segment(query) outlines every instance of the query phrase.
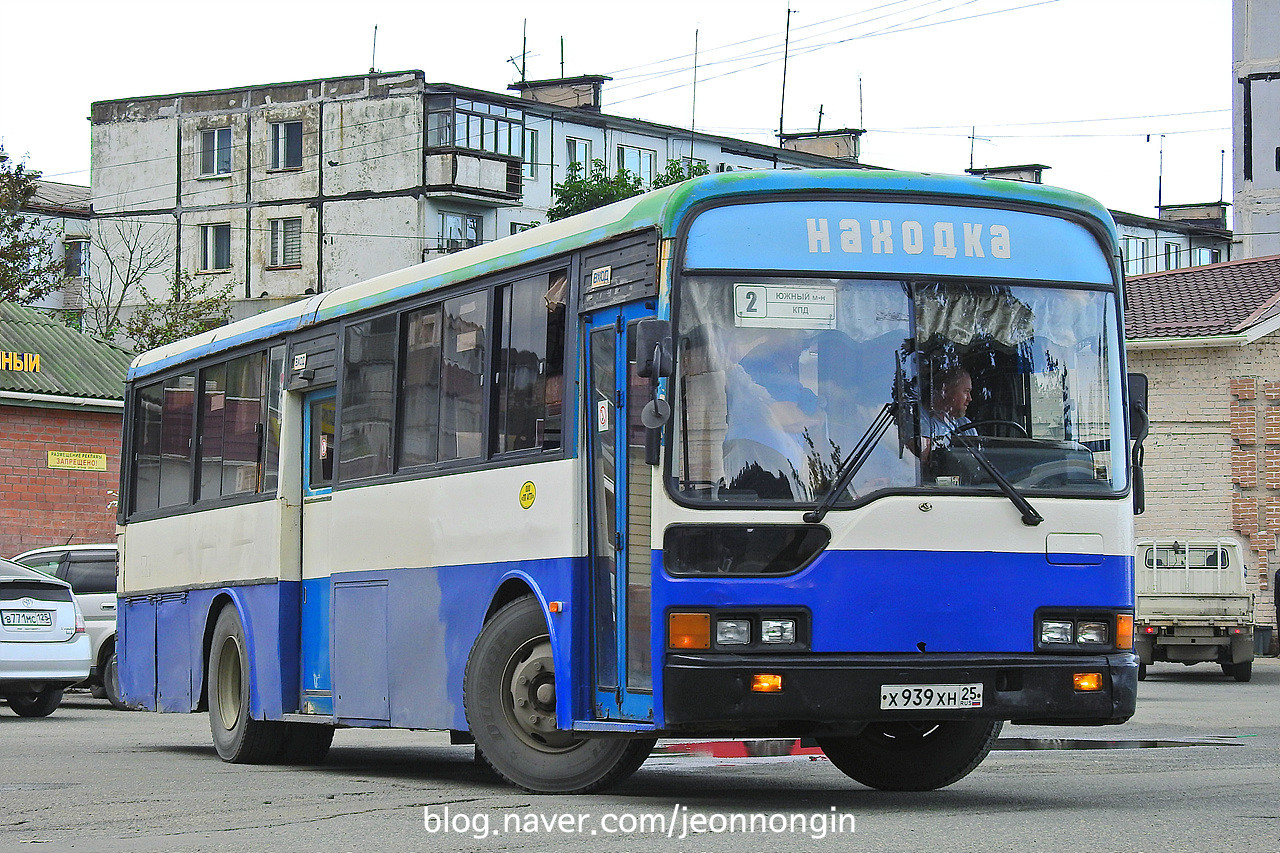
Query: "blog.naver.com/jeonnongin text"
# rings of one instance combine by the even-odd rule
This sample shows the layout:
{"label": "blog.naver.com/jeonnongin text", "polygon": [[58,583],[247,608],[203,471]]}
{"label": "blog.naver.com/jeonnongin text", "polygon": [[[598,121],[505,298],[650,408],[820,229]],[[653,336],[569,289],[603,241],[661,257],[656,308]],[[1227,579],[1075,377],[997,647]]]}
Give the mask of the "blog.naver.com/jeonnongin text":
{"label": "blog.naver.com/jeonnongin text", "polygon": [[652,836],[678,840],[713,834],[733,834],[778,836],[789,835],[818,840],[837,835],[852,835],[855,831],[855,816],[832,808],[827,811],[804,812],[702,812],[677,804],[667,811],[611,812],[546,812],[535,810],[514,811],[497,814],[456,810],[448,806],[424,806],[423,829],[430,834],[464,836],[479,840],[499,836],[571,835],[584,837],[635,836]]}

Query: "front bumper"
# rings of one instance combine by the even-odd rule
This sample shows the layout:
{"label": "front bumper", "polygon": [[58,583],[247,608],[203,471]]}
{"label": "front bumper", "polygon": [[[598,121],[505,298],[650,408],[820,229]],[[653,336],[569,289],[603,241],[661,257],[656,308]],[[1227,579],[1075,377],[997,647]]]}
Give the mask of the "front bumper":
{"label": "front bumper", "polygon": [[[803,734],[851,731],[870,721],[938,719],[994,719],[1026,723],[1080,725],[1123,723],[1135,712],[1138,658],[1128,652],[1105,655],[1067,656],[1032,654],[951,655],[947,654],[889,655],[820,654],[771,656],[669,654],[664,667],[664,716],[666,729],[718,733]],[[920,711],[883,710],[879,707],[882,684],[961,684],[979,682],[983,684],[983,707]],[[782,675],[783,691],[776,693],[755,693],[748,688],[752,676],[761,673]],[[1074,690],[1074,673],[1093,672],[1102,674],[1102,688],[1088,693]]]}

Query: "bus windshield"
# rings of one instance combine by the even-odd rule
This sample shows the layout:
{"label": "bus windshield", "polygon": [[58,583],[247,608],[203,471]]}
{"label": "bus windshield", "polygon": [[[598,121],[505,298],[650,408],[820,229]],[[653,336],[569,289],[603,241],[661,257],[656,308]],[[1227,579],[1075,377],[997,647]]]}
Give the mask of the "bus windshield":
{"label": "bus windshield", "polygon": [[1125,447],[1112,447],[1110,424],[1121,424],[1116,308],[1113,295],[1104,290],[984,281],[920,281],[738,275],[690,276],[683,281],[678,311],[677,431],[673,470],[679,493],[685,500],[724,503],[810,503],[826,496],[842,463],[861,446],[865,457],[836,505],[853,503],[889,489],[996,490],[992,466],[1018,490],[1033,493],[1094,495],[1121,492],[1126,486]]}

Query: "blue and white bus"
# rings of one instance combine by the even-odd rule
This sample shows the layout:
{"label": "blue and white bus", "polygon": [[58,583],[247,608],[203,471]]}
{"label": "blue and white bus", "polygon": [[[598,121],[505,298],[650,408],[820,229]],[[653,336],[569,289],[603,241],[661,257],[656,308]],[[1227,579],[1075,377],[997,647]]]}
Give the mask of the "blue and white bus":
{"label": "blue and white bus", "polygon": [[1003,723],[1120,724],[1134,713],[1138,662],[1132,653],[1134,465],[1130,459],[1118,255],[1113,221],[1097,203],[1060,189],[991,180],[852,170],[736,173],[703,177],[302,301],[139,356],[129,371],[120,509],[120,680],[127,701],[160,712],[209,711],[214,744],[225,761],[302,763],[323,760],[337,727],[447,729],[513,784],[538,793],[596,791],[636,770],[659,737],[811,737],[847,776],[878,789],[925,790],[952,784],[983,761]]}

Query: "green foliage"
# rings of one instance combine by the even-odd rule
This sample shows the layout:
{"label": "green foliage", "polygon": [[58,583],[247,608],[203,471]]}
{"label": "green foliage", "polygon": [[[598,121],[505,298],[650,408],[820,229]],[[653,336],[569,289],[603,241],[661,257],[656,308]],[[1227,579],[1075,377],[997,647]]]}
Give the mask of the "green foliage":
{"label": "green foliage", "polygon": [[59,239],[58,231],[39,217],[22,211],[35,194],[40,171],[27,170],[25,163],[14,163],[0,146],[0,300],[27,303],[43,297],[61,284],[64,268],[63,260],[52,251]]}
{"label": "green foliage", "polygon": [[676,184],[691,178],[707,175],[710,171],[706,162],[694,163],[687,170],[681,161],[672,159],[668,161],[664,172],[655,177],[652,188],[656,189]]}
{"label": "green foliage", "polygon": [[612,176],[608,175],[604,160],[597,159],[592,161],[590,173],[584,176],[582,164],[577,162],[568,165],[564,182],[553,186],[553,204],[548,210],[548,220],[554,221],[593,209],[640,194],[644,189],[638,177],[621,168]]}
{"label": "green foliage", "polygon": [[[548,220],[554,221],[593,209],[640,194],[646,190],[640,179],[624,168],[619,168],[612,177],[608,176],[605,162],[598,159],[592,161],[591,173],[584,176],[581,162],[567,166],[565,181],[553,186],[553,203],[548,212]],[[665,171],[656,176],[651,188],[655,189],[678,183],[689,178],[708,174],[709,170],[705,163],[697,164],[687,171],[679,160],[669,160]]]}
{"label": "green foliage", "polygon": [[223,325],[230,320],[230,301],[234,287],[230,281],[214,291],[212,279],[188,274],[177,274],[169,287],[164,300],[156,300],[144,288],[140,292],[144,303],[124,323],[124,331],[136,343],[138,351],[149,350]]}

